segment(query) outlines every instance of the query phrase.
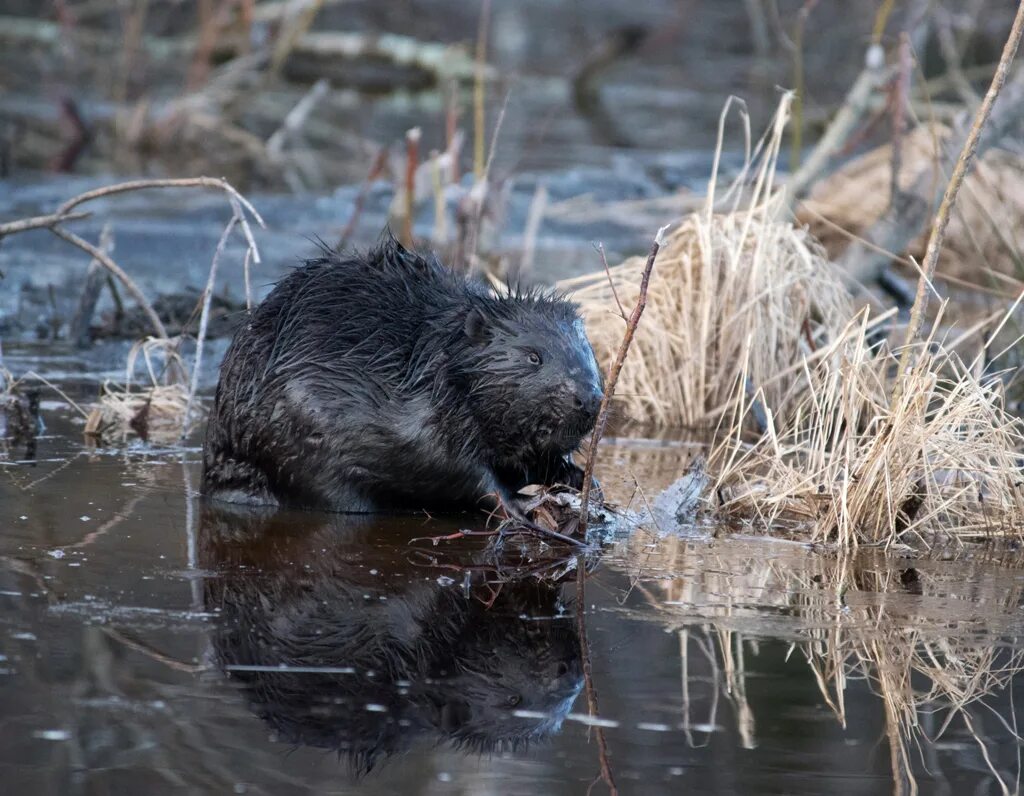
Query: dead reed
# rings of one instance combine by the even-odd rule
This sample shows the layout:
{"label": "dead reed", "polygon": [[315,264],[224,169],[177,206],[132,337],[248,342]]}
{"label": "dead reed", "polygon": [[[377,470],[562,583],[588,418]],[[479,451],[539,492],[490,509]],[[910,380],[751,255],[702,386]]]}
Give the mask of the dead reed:
{"label": "dead reed", "polygon": [[1024,425],[1004,410],[1001,380],[979,377],[977,363],[965,364],[933,334],[922,344],[914,344],[917,355],[897,391],[899,352],[873,346],[866,310],[815,362],[802,364],[807,391],[788,420],[776,425],[769,412],[768,430],[752,445],[745,445],[737,433],[718,447],[712,459],[719,471],[718,490],[726,514],[758,517],[768,529],[782,520],[801,520],[810,540],[853,546],[860,544],[930,543],[935,534],[961,540],[981,537],[1018,536],[1024,531],[1024,474],[1020,452],[1024,447]]}
{"label": "dead reed", "polygon": [[[203,408],[191,405],[193,397],[188,382],[188,368],[179,351],[178,339],[151,338],[133,344],[127,359],[124,383],[104,382],[99,399],[90,409],[86,419],[85,432],[87,436],[109,440],[115,437],[125,440],[131,432],[146,441],[170,445],[194,429],[205,415]],[[136,366],[141,356],[145,376],[141,383],[135,380]]]}
{"label": "dead reed", "polygon": [[[763,392],[768,405],[782,412],[800,396],[804,373],[793,365],[836,337],[853,309],[839,272],[807,232],[782,219],[781,195],[773,192],[774,173],[790,104],[788,94],[781,104],[773,125],[758,148],[753,161],[722,196],[716,193],[717,173],[713,174],[704,210],[689,215],[666,239],[652,283],[644,326],[637,332],[633,354],[622,371],[618,393],[622,410],[632,419],[666,425],[692,427],[718,423],[749,385]],[[637,256],[616,267],[559,283],[581,306],[599,362],[612,361],[623,333],[619,304],[634,304],[645,260]]]}

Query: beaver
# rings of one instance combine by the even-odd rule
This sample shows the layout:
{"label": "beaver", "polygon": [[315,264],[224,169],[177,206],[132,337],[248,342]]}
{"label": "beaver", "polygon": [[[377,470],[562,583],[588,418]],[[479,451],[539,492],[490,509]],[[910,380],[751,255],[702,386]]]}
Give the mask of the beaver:
{"label": "beaver", "polygon": [[204,446],[204,494],[225,501],[360,513],[413,509],[453,510],[473,507],[517,513],[516,493],[528,484],[582,486],[583,472],[571,459],[583,436],[593,428],[603,397],[602,378],[576,306],[562,296],[540,290],[511,289],[497,294],[442,265],[435,255],[409,251],[388,235],[365,256],[344,256],[326,249],[284,278],[238,330],[224,358]]}
{"label": "beaver", "polygon": [[[578,631],[562,593],[562,581],[576,576],[562,565],[516,578],[512,564],[487,571],[492,553],[472,548],[449,549],[443,564],[411,560],[407,538],[412,527],[422,533],[421,520],[397,515],[327,515],[277,510],[262,512],[209,502],[200,513],[199,557],[209,576],[204,581],[205,607],[217,617],[212,634],[213,660],[259,718],[286,744],[337,750],[361,776],[404,751],[444,742],[468,752],[498,752],[547,741],[558,732],[584,685]],[[459,526],[437,517],[434,533]],[[452,580],[452,563],[473,576]]]}

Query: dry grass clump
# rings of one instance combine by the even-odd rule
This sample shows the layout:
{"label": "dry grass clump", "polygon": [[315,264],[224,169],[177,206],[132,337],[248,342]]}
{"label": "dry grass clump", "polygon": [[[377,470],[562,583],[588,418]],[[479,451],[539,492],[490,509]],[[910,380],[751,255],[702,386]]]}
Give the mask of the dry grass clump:
{"label": "dry grass clump", "polygon": [[[948,227],[938,265],[938,273],[978,281],[978,264],[1005,274],[1021,273],[1020,254],[1014,235],[1007,232],[1015,229],[1024,212],[1024,157],[1001,149],[990,149],[976,162],[967,176]],[[838,259],[854,236],[861,236],[890,210],[893,153],[891,144],[885,144],[852,160],[832,174],[815,184],[810,196],[797,211],[797,217],[825,247],[831,259]],[[939,125],[917,127],[901,142],[899,188],[903,191],[912,191],[924,181],[927,195],[933,197],[948,177],[938,165],[942,160],[941,148],[947,144],[952,131]],[[920,263],[930,233],[926,228],[901,254],[912,256]]]}
{"label": "dry grass clump", "polygon": [[[178,350],[179,340],[150,338],[133,345],[127,360],[125,383],[119,384],[107,381],[103,384],[99,401],[91,407],[86,420],[85,433],[93,438],[115,436],[125,439],[131,432],[146,441],[171,443],[193,430],[203,418],[202,406],[195,405],[189,408],[190,394],[186,366]],[[132,384],[138,358],[141,354],[145,365],[146,383]]]}
{"label": "dry grass clump", "polygon": [[[841,332],[841,322],[851,315],[851,301],[838,270],[826,260],[820,247],[806,231],[780,219],[784,211],[781,195],[772,193],[775,164],[789,106],[788,96],[780,107],[773,129],[762,143],[758,167],[745,170],[730,189],[716,199],[713,175],[705,210],[688,216],[663,244],[654,269],[644,320],[638,329],[630,357],[623,368],[616,397],[630,418],[666,425],[691,427],[712,424],[731,406],[746,384],[762,389],[770,406],[781,412],[799,395],[804,373],[790,366]],[[645,258],[635,257],[619,266],[559,283],[579,303],[599,362],[611,362],[623,335],[622,307],[635,304]],[[714,207],[731,204],[731,212],[715,213]]]}
{"label": "dry grass clump", "polygon": [[938,533],[959,539],[1013,535],[1024,533],[1024,462],[1019,452],[1024,444],[1024,425],[1004,410],[1002,384],[998,379],[984,379],[932,337],[920,346],[917,358],[903,378],[896,378],[898,355],[884,346],[876,353],[869,341],[870,326],[866,310],[814,363],[803,363],[807,391],[788,421],[776,426],[769,414],[769,428],[752,447],[742,444],[738,431],[717,449],[713,458],[720,468],[719,485],[726,513],[759,516],[769,527],[781,519],[807,520],[810,539],[847,545],[908,542]]}

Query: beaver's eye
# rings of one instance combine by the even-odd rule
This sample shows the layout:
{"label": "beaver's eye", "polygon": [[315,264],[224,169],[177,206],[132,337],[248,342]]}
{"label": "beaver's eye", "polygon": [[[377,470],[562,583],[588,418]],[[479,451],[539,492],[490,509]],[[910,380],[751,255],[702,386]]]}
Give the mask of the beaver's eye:
{"label": "beaver's eye", "polygon": [[535,366],[539,366],[541,363],[541,358],[539,354],[535,352],[531,351],[528,356],[529,363]]}
{"label": "beaver's eye", "polygon": [[506,700],[506,704],[511,708],[517,707],[522,701],[520,695],[510,695]]}

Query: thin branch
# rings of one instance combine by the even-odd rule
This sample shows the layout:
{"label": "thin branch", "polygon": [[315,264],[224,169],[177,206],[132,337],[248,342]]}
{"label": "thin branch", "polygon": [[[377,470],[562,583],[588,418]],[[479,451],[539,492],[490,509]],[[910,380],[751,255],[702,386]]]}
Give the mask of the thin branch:
{"label": "thin branch", "polygon": [[598,251],[601,257],[603,266],[614,298],[620,315],[624,321],[628,321],[628,317],[625,313],[617,292],[613,277],[610,272],[610,268],[607,259],[603,243],[599,242],[595,247]]}
{"label": "thin branch", "polygon": [[490,0],[483,0],[478,27],[475,60],[475,69],[473,93],[474,119],[474,173],[477,180],[481,180],[484,176],[485,155],[484,151],[485,139],[485,118],[484,114],[485,94],[485,66],[490,14]]}
{"label": "thin branch", "polygon": [[607,424],[610,406],[617,380],[641,316],[645,308],[649,281],[657,255],[664,242],[668,224],[659,229],[650,250],[642,276],[637,303],[628,321],[622,342],[615,359],[609,368],[605,386],[605,393],[591,438],[583,479],[578,531],[581,538],[585,538],[589,514],[589,500],[598,445]]}
{"label": "thin branch", "polygon": [[[251,203],[225,180],[220,178],[196,177],[197,178],[137,180],[102,187],[82,193],[66,201],[52,214],[0,224],[0,239],[6,235],[37,229],[48,229],[58,237],[90,254],[98,263],[121,282],[143,310],[158,337],[168,339],[168,334],[164,325],[138,286],[124,270],[120,268],[108,254],[77,235],[59,226],[62,222],[82,219],[91,214],[84,212],[71,212],[77,206],[97,199],[137,190],[153,188],[182,188],[193,187],[218,189],[226,193],[232,205],[236,222],[240,224],[247,240],[252,261],[259,265],[260,258],[246,214],[250,214],[263,229],[267,225]],[[247,270],[247,301],[251,303]]]}
{"label": "thin branch", "polygon": [[158,337],[165,339],[169,337],[165,327],[163,323],[139,287],[124,270],[119,267],[108,254],[79,236],[59,226],[54,226],[49,228],[52,233],[69,243],[83,250],[118,279],[143,310]]}
{"label": "thin branch", "polygon": [[[577,585],[576,602],[578,633],[580,644],[581,659],[589,716],[599,717],[598,695],[593,680],[589,643],[586,630],[586,602],[585,597],[586,563],[584,555],[579,555],[577,559]],[[605,782],[612,796],[617,796],[618,793],[609,760],[608,748],[603,727],[595,725],[593,729],[597,740],[601,777]]]}
{"label": "thin branch", "polygon": [[62,222],[78,220],[91,216],[89,212],[67,213],[58,213],[38,216],[0,224],[0,239],[5,236],[35,229],[49,229]]}
{"label": "thin branch", "polygon": [[912,59],[910,39],[906,32],[901,32],[898,53],[898,71],[893,90],[891,111],[892,115],[892,142],[890,196],[890,207],[896,203],[899,190],[899,177],[902,165],[902,146],[906,130],[907,108],[909,101],[912,67]]}
{"label": "thin branch", "polygon": [[361,185],[353,203],[352,213],[341,234],[335,249],[340,250],[346,246],[353,234],[363,210],[366,198],[373,183],[383,172],[387,165],[388,157],[387,148],[381,147],[377,152],[366,177]]}
{"label": "thin branch", "polygon": [[283,154],[285,146],[292,141],[305,125],[310,115],[323,98],[327,96],[330,90],[330,82],[325,78],[321,78],[312,87],[285,116],[280,127],[267,139],[266,147],[268,156],[273,160],[280,160]]}
{"label": "thin branch", "polygon": [[[1004,84],[1024,31],[1024,1],[1018,7],[1010,33],[988,90],[976,114],[934,220],[922,263],[922,272],[918,282],[917,293],[906,335],[904,348],[900,359],[899,372],[902,377],[910,367],[911,346],[919,337],[929,298],[929,287],[932,283],[950,214],[961,186],[974,158],[982,132],[994,104]],[[897,391],[903,382],[902,378],[897,383]]]}
{"label": "thin branch", "polygon": [[247,310],[251,312],[253,304],[250,274],[250,265],[261,265],[261,257],[250,226],[238,200],[233,195],[230,199],[233,211],[248,245],[243,264],[244,280]]}
{"label": "thin branch", "polygon": [[790,164],[791,170],[796,170],[799,166],[802,149],[802,137],[804,122],[804,113],[803,109],[806,91],[804,63],[803,57],[804,36],[807,20],[819,0],[806,0],[797,15],[792,41],[794,96],[792,108],[792,131]]}
{"label": "thin branch", "polygon": [[188,432],[192,410],[198,388],[205,339],[207,332],[212,296],[215,288],[215,282],[219,262],[231,233],[240,219],[239,212],[240,208],[237,203],[233,203],[233,213],[224,230],[219,240],[212,259],[207,282],[203,295],[199,329],[197,335],[192,377],[182,423],[182,439],[186,436]]}
{"label": "thin branch", "polygon": [[414,127],[406,132],[406,165],[404,185],[404,193],[402,227],[401,235],[403,245],[412,249],[414,243],[413,233],[415,206],[415,182],[416,173],[419,163],[419,144],[422,130],[418,127]]}
{"label": "thin branch", "polygon": [[83,203],[108,196],[142,189],[159,188],[197,187],[218,189],[237,199],[247,212],[253,216],[262,229],[266,226],[262,218],[251,203],[224,179],[201,176],[193,178],[137,180],[99,188],[83,193],[67,201],[58,208],[55,215],[67,215],[71,209]]}

